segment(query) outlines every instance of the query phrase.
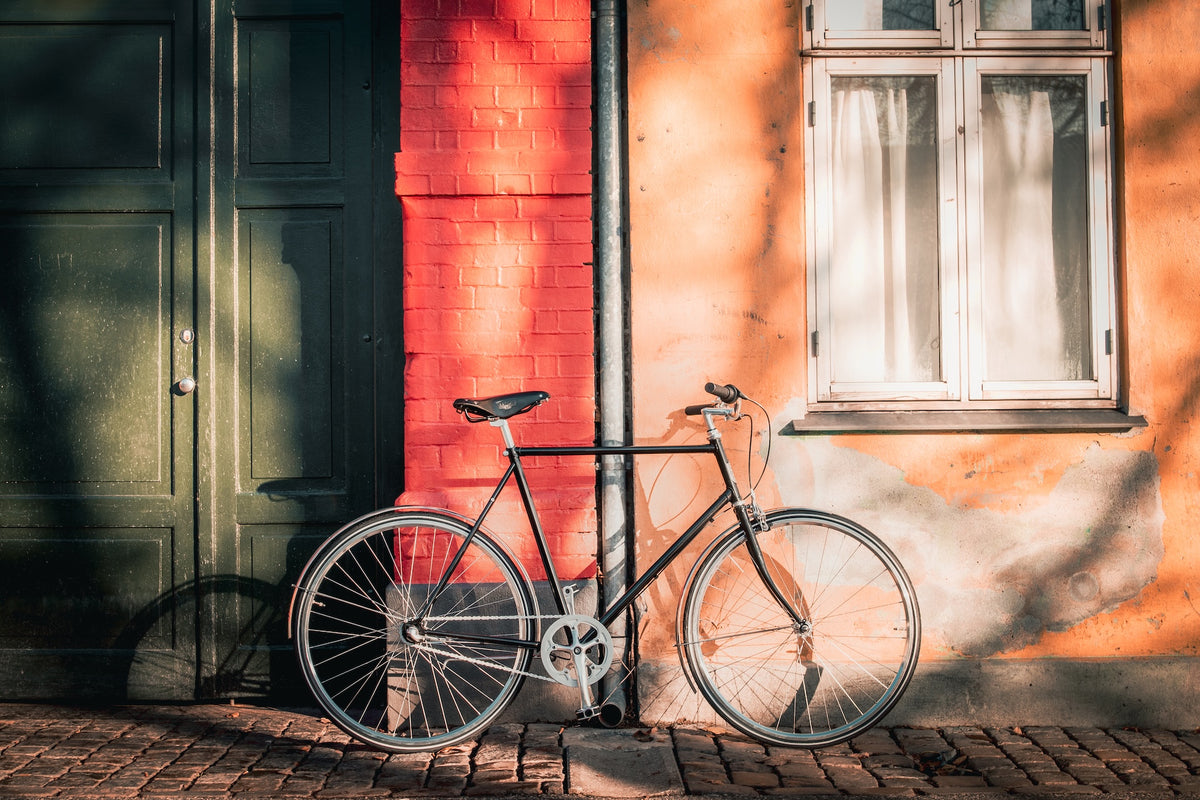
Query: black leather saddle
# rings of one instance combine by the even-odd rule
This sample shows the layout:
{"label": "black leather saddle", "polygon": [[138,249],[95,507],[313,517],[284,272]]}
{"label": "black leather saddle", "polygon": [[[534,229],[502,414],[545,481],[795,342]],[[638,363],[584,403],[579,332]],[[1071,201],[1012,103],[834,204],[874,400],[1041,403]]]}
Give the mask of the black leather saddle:
{"label": "black leather saddle", "polygon": [[453,403],[453,407],[471,422],[478,422],[495,419],[506,419],[529,411],[549,399],[550,395],[542,390],[506,394],[482,399],[456,399]]}

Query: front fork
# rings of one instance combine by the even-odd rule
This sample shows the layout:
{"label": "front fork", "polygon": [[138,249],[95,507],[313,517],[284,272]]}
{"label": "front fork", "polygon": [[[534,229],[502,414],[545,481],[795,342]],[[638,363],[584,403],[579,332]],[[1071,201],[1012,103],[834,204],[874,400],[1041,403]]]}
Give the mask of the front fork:
{"label": "front fork", "polygon": [[[709,440],[714,444],[722,474],[731,496],[731,503],[744,535],[748,552],[759,576],[771,595],[784,609],[795,625],[799,633],[806,633],[810,628],[810,623],[781,590],[769,571],[757,535],[769,529],[769,522],[756,501],[753,487],[749,488],[747,498],[741,495],[730,463],[723,447],[721,433],[716,427],[710,412],[706,411],[704,415],[707,423]],[[721,416],[730,416],[722,412]],[[737,414],[736,408],[732,413]]]}

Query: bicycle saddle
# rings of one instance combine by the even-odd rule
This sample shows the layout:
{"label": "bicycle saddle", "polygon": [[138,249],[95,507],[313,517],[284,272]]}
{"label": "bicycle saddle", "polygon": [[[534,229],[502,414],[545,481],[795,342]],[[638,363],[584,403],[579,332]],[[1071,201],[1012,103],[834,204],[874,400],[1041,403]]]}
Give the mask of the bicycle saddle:
{"label": "bicycle saddle", "polygon": [[457,398],[453,403],[454,408],[471,422],[477,422],[490,419],[506,419],[529,411],[549,399],[550,395],[543,391],[527,391],[479,399]]}

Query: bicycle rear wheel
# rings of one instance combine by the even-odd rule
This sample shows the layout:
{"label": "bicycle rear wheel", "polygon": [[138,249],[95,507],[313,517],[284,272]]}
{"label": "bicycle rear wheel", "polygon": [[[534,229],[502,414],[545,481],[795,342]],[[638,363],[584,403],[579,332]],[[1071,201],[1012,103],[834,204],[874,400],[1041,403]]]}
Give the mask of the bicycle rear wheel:
{"label": "bicycle rear wheel", "polygon": [[516,642],[536,642],[537,608],[527,579],[504,550],[482,532],[476,534],[459,559],[446,586],[427,610],[428,596],[465,544],[470,528],[454,516],[437,512],[388,510],[358,520],[330,538],[311,559],[298,584],[293,619],[295,647],[305,679],[329,717],[349,735],[383,749],[396,752],[435,750],[468,739],[494,721],[520,689],[533,650]]}
{"label": "bicycle rear wheel", "polygon": [[681,634],[687,663],[703,695],[719,714],[735,728],[764,742],[785,746],[820,747],[843,741],[872,726],[896,704],[915,671],[920,641],[920,616],[912,584],[894,554],[867,529],[843,517],[804,509],[782,509],[768,513],[769,529],[757,535],[769,573],[803,620],[798,625],[767,590],[752,561],[740,528],[735,528],[712,545],[697,565],[686,596]]}

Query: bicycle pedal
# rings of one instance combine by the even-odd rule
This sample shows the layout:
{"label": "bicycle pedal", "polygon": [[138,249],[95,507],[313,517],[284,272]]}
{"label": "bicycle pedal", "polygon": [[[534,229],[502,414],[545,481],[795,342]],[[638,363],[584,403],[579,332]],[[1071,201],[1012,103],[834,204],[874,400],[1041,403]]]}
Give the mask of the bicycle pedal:
{"label": "bicycle pedal", "polygon": [[578,710],[576,714],[578,721],[584,721],[594,719],[600,716],[601,712],[600,708],[597,706],[589,706]]}

